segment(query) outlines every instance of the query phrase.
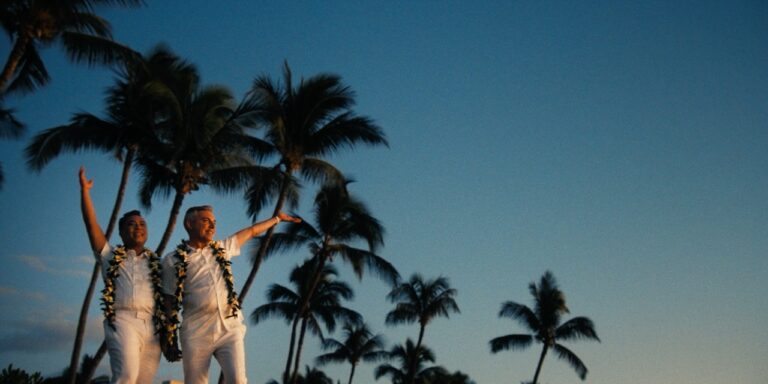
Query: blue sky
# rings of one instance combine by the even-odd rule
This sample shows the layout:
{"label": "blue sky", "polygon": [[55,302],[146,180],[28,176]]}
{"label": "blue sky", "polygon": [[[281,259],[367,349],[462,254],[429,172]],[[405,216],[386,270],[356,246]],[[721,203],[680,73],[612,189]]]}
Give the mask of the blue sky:
{"label": "blue sky", "polygon": [[[224,84],[241,98],[257,75],[279,76],[283,62],[288,61],[296,78],[326,72],[338,73],[357,94],[356,112],[373,118],[386,132],[391,148],[362,148],[337,154],[331,161],[358,181],[351,188],[386,226],[387,234],[381,255],[392,261],[406,278],[416,271],[428,277],[447,276],[457,291],[462,313],[430,324],[425,339],[443,367],[468,373],[478,383],[520,382],[532,378],[539,349],[490,354],[488,339],[525,330],[516,323],[496,317],[501,303],[508,300],[531,304],[526,285],[551,269],[564,291],[573,316],[589,316],[603,342],[568,344],[589,367],[589,383],[762,383],[768,375],[768,304],[763,296],[768,265],[768,5],[759,1],[535,2],[291,2],[286,5],[234,0],[222,4],[197,0],[152,2],[146,8],[103,11],[113,25],[116,38],[143,53],[161,41],[198,66],[205,84]],[[69,64],[58,48],[43,51],[53,82],[39,92],[5,101],[30,128],[24,140],[0,142],[0,157],[6,177],[0,200],[4,268],[0,272],[0,366],[13,365],[50,375],[67,366],[79,304],[91,269],[87,241],[79,213],[77,170],[83,164],[96,182],[93,193],[101,221],[105,222],[114,197],[120,165],[105,154],[62,155],[37,175],[25,168],[22,151],[30,137],[42,129],[65,123],[74,112],[101,113],[104,88],[113,82],[110,71]],[[248,380],[260,384],[280,375],[290,329],[275,319],[247,328]],[[352,304],[391,345],[417,335],[417,326],[385,327],[387,285],[368,277],[357,283],[344,265],[337,266],[357,290]],[[214,204],[222,237],[250,223],[240,195],[218,196],[204,189],[188,197],[184,206]],[[262,269],[244,306],[248,312],[264,302],[263,292],[270,283],[286,283],[289,269],[307,255],[299,253],[272,258]],[[543,367],[542,383],[581,383],[567,364],[550,356]],[[157,199],[148,214],[151,245],[160,240],[171,202]],[[101,341],[100,313],[94,301],[85,352],[92,353]],[[156,379],[181,378],[181,365],[164,362]],[[241,285],[249,266],[247,256],[235,261],[236,278]],[[299,214],[308,215],[315,186],[307,185]],[[359,369],[355,382],[373,383],[372,364]],[[137,207],[136,178],[132,178],[125,209]],[[308,363],[318,353],[317,340],[310,340],[303,360]],[[330,376],[345,380],[348,366],[327,367]],[[172,244],[185,236],[177,227]]]}

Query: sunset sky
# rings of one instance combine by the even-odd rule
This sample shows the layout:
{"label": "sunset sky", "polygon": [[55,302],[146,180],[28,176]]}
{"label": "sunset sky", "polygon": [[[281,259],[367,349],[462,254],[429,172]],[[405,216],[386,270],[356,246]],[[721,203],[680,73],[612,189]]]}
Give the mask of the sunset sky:
{"label": "sunset sky", "polygon": [[[204,85],[225,84],[241,99],[259,74],[279,79],[285,61],[297,79],[327,72],[338,74],[356,93],[356,113],[372,118],[384,131],[391,146],[343,151],[329,159],[356,181],[349,189],[366,204],[388,231],[380,255],[393,262],[405,279],[417,272],[427,277],[446,276],[456,290],[460,314],[435,320],[426,330],[425,342],[445,369],[465,372],[479,384],[531,381],[541,347],[491,354],[488,340],[501,335],[527,332],[518,323],[497,316],[502,302],[510,300],[532,305],[527,285],[550,269],[565,293],[571,316],[590,316],[602,341],[567,343],[589,368],[588,383],[761,384],[768,378],[768,198],[768,3],[763,1],[312,1],[290,2],[174,0],[149,2],[144,8],[98,11],[112,23],[116,39],[143,53],[162,42],[198,67]],[[0,194],[0,258],[0,369],[10,365],[55,376],[68,365],[74,330],[92,263],[79,206],[77,170],[82,164],[96,183],[92,192],[101,223],[106,224],[118,183],[120,164],[107,153],[64,154],[38,174],[26,168],[22,150],[36,132],[66,123],[74,112],[102,113],[104,91],[115,79],[111,70],[71,64],[56,45],[42,52],[53,81],[35,94],[9,96],[4,102],[29,128],[21,141],[0,141],[0,160],[6,178]],[[285,361],[290,329],[280,320],[248,326],[246,341],[249,382],[260,384],[279,377]],[[355,287],[356,297],[350,304],[390,346],[417,336],[418,326],[386,327],[389,286],[370,275],[358,283],[348,266],[335,261],[343,279]],[[241,194],[222,196],[204,188],[187,197],[182,208],[208,203],[216,207],[219,239],[251,223]],[[287,284],[289,269],[309,255],[306,251],[276,256],[265,263],[243,307],[247,314],[263,302],[268,284]],[[582,383],[573,370],[550,354],[543,367],[540,383]],[[147,213],[152,248],[160,240],[172,201],[158,198]],[[101,312],[93,300],[84,352],[93,354],[102,339]],[[182,378],[180,363],[162,362],[156,381]],[[318,186],[306,183],[299,215],[311,218],[311,202]],[[234,260],[236,287],[242,285],[250,265],[248,254]],[[123,211],[137,208],[138,174],[133,173]],[[319,352],[319,341],[312,337],[301,360],[308,365]],[[373,365],[362,365],[354,382],[373,383]],[[347,364],[323,368],[333,379],[347,380]],[[177,226],[171,245],[186,237],[182,227]],[[8,55],[9,39],[1,39],[0,53]],[[98,373],[109,372],[105,358]]]}

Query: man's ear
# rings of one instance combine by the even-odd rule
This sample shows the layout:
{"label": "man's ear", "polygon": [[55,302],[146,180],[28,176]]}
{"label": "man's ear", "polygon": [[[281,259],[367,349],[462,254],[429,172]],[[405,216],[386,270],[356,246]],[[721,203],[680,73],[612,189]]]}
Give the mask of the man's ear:
{"label": "man's ear", "polygon": [[185,230],[189,231],[190,229],[190,225],[188,221],[189,220],[184,220],[183,222],[183,226],[185,229]]}

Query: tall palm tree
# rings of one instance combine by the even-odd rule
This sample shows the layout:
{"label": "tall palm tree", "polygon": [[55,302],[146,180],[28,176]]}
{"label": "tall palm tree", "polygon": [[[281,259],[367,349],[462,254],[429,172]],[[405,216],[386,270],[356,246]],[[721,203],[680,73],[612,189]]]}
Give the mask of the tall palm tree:
{"label": "tall palm tree", "polygon": [[388,295],[389,300],[396,304],[395,308],[387,314],[386,323],[390,325],[418,322],[420,327],[416,347],[421,347],[426,327],[436,317],[449,317],[451,312],[459,313],[460,311],[455,299],[457,291],[450,287],[448,279],[442,276],[431,280],[425,280],[419,273],[412,275],[409,281],[399,284]]}
{"label": "tall palm tree", "polygon": [[[315,200],[315,219],[317,227],[313,226],[303,219],[301,223],[291,223],[284,233],[275,234],[273,249],[278,250],[299,245],[307,245],[318,267],[310,281],[308,294],[300,306],[300,311],[305,311],[321,280],[321,271],[333,257],[338,256],[351,265],[357,277],[361,279],[367,268],[393,285],[399,281],[399,275],[394,266],[374,252],[383,242],[384,229],[378,221],[372,216],[362,202],[349,195],[345,185],[331,184],[322,187]],[[360,240],[367,244],[367,249],[358,248],[351,244]]]}
{"label": "tall palm tree", "polygon": [[166,116],[157,124],[161,143],[145,156],[136,161],[142,175],[142,183],[140,189],[140,201],[145,208],[150,209],[153,196],[167,197],[173,192],[174,197],[167,225],[159,244],[155,252],[161,255],[171,237],[184,197],[206,184],[219,192],[233,192],[245,186],[259,169],[251,161],[261,155],[260,141],[243,133],[244,127],[251,124],[250,115],[252,111],[247,103],[237,104],[230,90],[222,86],[200,86],[197,70],[192,70],[176,78],[166,101],[169,107]]}
{"label": "tall palm tree", "polygon": [[447,373],[444,368],[437,366],[425,367],[426,363],[435,363],[435,355],[427,346],[421,346],[417,347],[409,337],[404,345],[397,345],[393,347],[389,353],[388,360],[397,360],[399,368],[389,363],[382,364],[375,369],[374,376],[376,380],[384,376],[389,376],[392,384],[426,384],[430,378],[438,374],[443,374]]}
{"label": "tall palm tree", "polygon": [[[343,84],[339,76],[328,74],[320,74],[301,81],[294,87],[290,69],[285,62],[282,86],[264,75],[256,79],[250,92],[249,100],[259,112],[259,124],[266,129],[265,138],[268,146],[279,155],[279,162],[268,172],[263,172],[261,178],[251,186],[247,193],[249,214],[255,217],[268,201],[276,196],[274,214],[282,210],[286,200],[293,208],[298,204],[298,190],[293,174],[297,172],[304,178],[312,181],[323,180],[341,180],[341,173],[323,158],[344,147],[353,147],[360,143],[371,145],[388,145],[383,133],[369,118],[355,115],[352,110],[355,103],[353,90]],[[241,290],[241,298],[245,297],[265,257],[275,229],[269,229],[255,254],[252,268]]]}
{"label": "tall palm tree", "polygon": [[[157,121],[160,117],[166,115],[168,107],[165,103],[175,78],[184,76],[195,69],[163,46],[158,46],[146,55],[127,62],[119,69],[116,83],[107,90],[105,119],[89,113],[76,113],[68,124],[47,129],[35,136],[25,150],[28,165],[35,171],[39,171],[63,152],[77,152],[90,149],[95,149],[114,154],[116,158],[122,160],[122,171],[115,202],[106,229],[105,238],[111,238],[124,197],[130,171],[137,157],[141,158],[159,145]],[[100,260],[94,264],[89,285],[81,309],[70,366],[75,368],[79,357],[89,305],[100,273]],[[104,354],[105,347],[104,343],[95,356],[97,365]]]}
{"label": "tall palm tree", "polygon": [[0,6],[0,23],[12,42],[12,48],[0,75],[0,95],[16,90],[29,91],[46,84],[50,79],[39,53],[39,49],[55,44],[61,44],[71,59],[79,62],[84,61],[90,64],[114,62],[135,55],[131,49],[112,40],[110,23],[94,13],[94,6],[102,5],[137,6],[143,4],[143,0],[4,0]]}
{"label": "tall palm tree", "polygon": [[572,351],[559,343],[561,341],[574,341],[583,339],[600,341],[594,329],[594,323],[587,317],[575,317],[561,324],[562,315],[569,313],[563,292],[559,289],[552,273],[548,270],[541,278],[538,285],[534,282],[529,284],[529,290],[534,299],[534,308],[532,309],[524,305],[509,301],[502,304],[499,316],[512,318],[530,330],[533,334],[512,334],[498,337],[490,340],[491,353],[495,353],[503,350],[528,348],[534,340],[543,344],[542,350],[532,383],[536,384],[539,376],[544,359],[549,349],[553,349],[558,358],[566,360],[576,372],[583,381],[588,373],[586,366]]}
{"label": "tall palm tree", "polygon": [[[283,380],[286,383],[297,374],[304,338],[307,330],[323,339],[321,323],[332,333],[338,320],[348,323],[358,323],[362,320],[358,313],[347,308],[342,305],[342,300],[350,300],[353,296],[353,292],[349,285],[334,279],[337,275],[337,271],[331,266],[325,266],[321,272],[321,281],[313,297],[308,299],[310,279],[314,277],[317,264],[314,259],[309,259],[292,271],[290,277],[294,290],[278,284],[272,284],[267,293],[268,303],[256,308],[251,315],[252,322],[257,323],[269,317],[280,317],[291,323],[291,333],[289,349]],[[305,301],[310,304],[306,307],[301,307]],[[292,365],[294,372],[290,374]]]}
{"label": "tall palm tree", "polygon": [[[18,139],[24,133],[25,125],[15,118],[13,109],[5,108],[3,102],[2,97],[0,97],[0,139]],[[1,164],[0,165],[0,188],[1,190],[4,180],[4,176]]]}
{"label": "tall palm tree", "polygon": [[331,349],[331,352],[318,356],[316,359],[317,364],[321,366],[333,362],[337,363],[348,362],[351,366],[348,384],[352,384],[353,379],[357,365],[361,362],[376,362],[386,357],[388,352],[382,350],[384,343],[382,336],[373,334],[366,324],[348,324],[344,325],[343,330],[345,338],[341,341],[331,338],[326,339],[323,343],[323,349],[327,350]]}

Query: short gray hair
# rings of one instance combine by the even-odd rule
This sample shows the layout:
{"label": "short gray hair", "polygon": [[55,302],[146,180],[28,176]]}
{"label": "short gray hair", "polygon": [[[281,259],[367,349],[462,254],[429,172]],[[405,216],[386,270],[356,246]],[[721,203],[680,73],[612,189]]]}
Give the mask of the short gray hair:
{"label": "short gray hair", "polygon": [[201,206],[197,206],[191,207],[186,211],[184,218],[185,223],[189,220],[193,218],[198,212],[205,211],[213,211],[213,207],[209,205],[205,205]]}

